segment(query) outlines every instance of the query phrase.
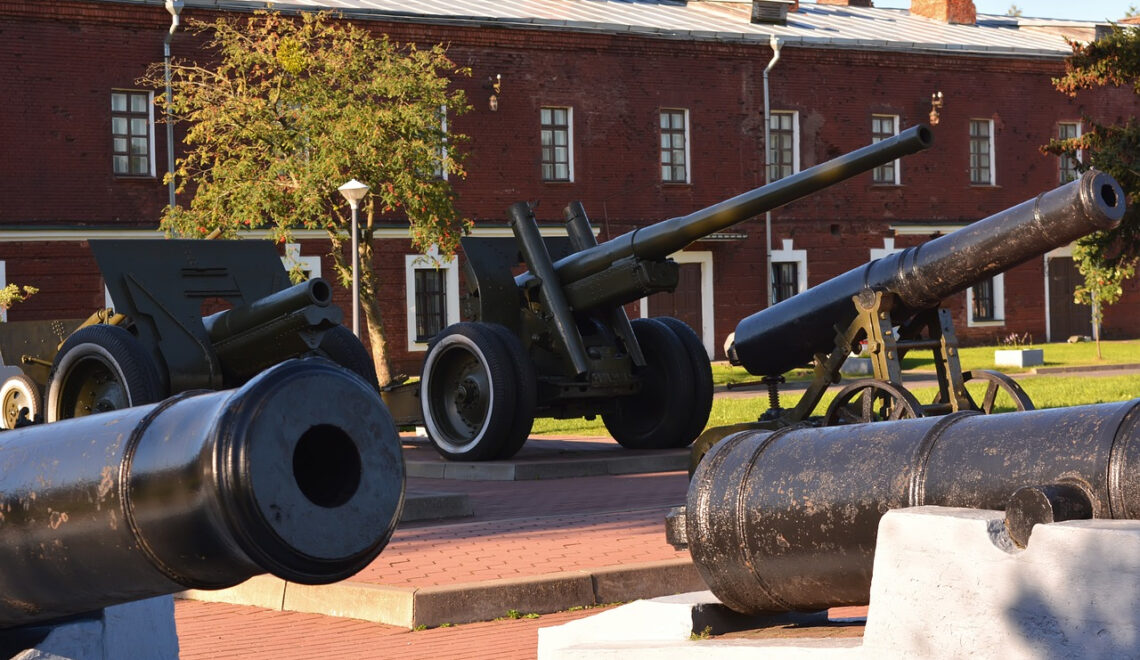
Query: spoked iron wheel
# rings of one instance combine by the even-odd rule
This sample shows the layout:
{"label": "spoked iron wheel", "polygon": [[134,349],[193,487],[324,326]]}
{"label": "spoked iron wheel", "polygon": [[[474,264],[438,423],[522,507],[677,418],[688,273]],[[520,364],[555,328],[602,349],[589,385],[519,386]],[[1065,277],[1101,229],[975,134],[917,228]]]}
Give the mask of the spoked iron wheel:
{"label": "spoked iron wheel", "polygon": [[916,418],[923,416],[923,407],[912,394],[902,386],[891,382],[874,380],[860,380],[852,383],[842,389],[829,406],[824,417],[824,425],[829,426],[847,424],[853,424]]}
{"label": "spoked iron wheel", "polygon": [[[968,388],[967,395],[972,409],[989,415],[1009,408],[1021,412],[1035,410],[1035,406],[1028,395],[1015,380],[1006,374],[991,370],[963,371],[963,380],[965,384],[985,382],[980,398],[973,395],[981,388],[976,387]],[[943,400],[940,393],[933,403],[937,404],[949,403]]]}
{"label": "spoked iron wheel", "polygon": [[46,420],[50,422],[105,412],[156,402],[161,399],[161,387],[153,360],[133,335],[120,327],[107,325],[94,325],[80,329],[67,338],[56,357],[49,377],[46,400]]}
{"label": "spoked iron wheel", "polygon": [[425,425],[432,441],[441,455],[454,460],[487,460],[500,456],[515,424],[517,384],[510,354],[494,331],[482,323],[458,323],[447,328],[433,341],[423,364],[420,395]]}

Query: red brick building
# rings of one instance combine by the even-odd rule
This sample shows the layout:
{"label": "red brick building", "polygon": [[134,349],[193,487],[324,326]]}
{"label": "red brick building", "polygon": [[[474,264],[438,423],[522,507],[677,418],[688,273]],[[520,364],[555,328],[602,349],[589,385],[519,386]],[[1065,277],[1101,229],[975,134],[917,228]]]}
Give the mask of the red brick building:
{"label": "red brick building", "polygon": [[[690,212],[765,183],[765,68],[775,169],[798,171],[931,118],[933,94],[941,94],[934,148],[771,213],[773,278],[767,278],[765,217],[751,219],[676,256],[685,265],[678,294],[649,298],[642,313],[670,313],[689,320],[714,356],[739,319],[777,299],[857,266],[885,250],[905,247],[1017,204],[1059,184],[1065,165],[1038,147],[1063,132],[1079,131],[1082,114],[1112,121],[1137,113],[1132,94],[1100,93],[1095,104],[1066,98],[1051,88],[1068,50],[1061,34],[1091,39],[1095,24],[975,15],[969,0],[915,0],[910,11],[872,8],[867,0],[797,3],[787,0],[745,2],[681,0],[495,2],[329,0],[321,5],[343,11],[346,18],[399,41],[448,44],[451,59],[472,69],[472,78],[459,80],[475,110],[450,122],[453,130],[469,135],[468,178],[453,182],[461,213],[476,220],[477,235],[509,235],[504,210],[514,201],[533,200],[554,234],[565,203],[581,199],[603,240],[647,223]],[[105,302],[102,282],[84,241],[97,237],[153,237],[167,196],[165,127],[154,122],[153,93],[134,82],[149,63],[161,61],[171,19],[160,0],[0,0],[0,93],[7,102],[0,119],[0,257],[6,281],[38,286],[42,293],[9,311],[12,320],[84,316]],[[1071,305],[1072,261],[1064,248],[1012,270],[973,293],[948,301],[962,339],[978,342],[1027,331],[1038,341],[1088,333],[1088,309]],[[415,264],[405,226],[382,230],[376,265],[387,283],[383,305],[397,368],[414,374],[425,344],[416,335]],[[459,321],[459,270],[452,265],[440,274],[443,296],[419,296],[420,324]],[[1106,328],[1110,336],[1129,336],[1140,313],[1140,293],[1131,285],[1124,301],[1108,310]],[[262,8],[267,2],[186,0],[182,20]],[[318,234],[303,234],[299,252],[315,271],[327,246]],[[171,38],[174,57],[201,58],[197,39],[180,29]],[[779,59],[773,64],[773,37],[779,40]],[[296,9],[288,1],[271,3],[280,10]],[[492,108],[493,81],[501,86]]]}

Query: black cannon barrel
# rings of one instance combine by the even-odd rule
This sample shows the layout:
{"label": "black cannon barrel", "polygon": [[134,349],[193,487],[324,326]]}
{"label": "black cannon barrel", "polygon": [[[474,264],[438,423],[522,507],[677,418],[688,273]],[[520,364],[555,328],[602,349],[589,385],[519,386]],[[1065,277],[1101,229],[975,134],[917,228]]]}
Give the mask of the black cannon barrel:
{"label": "black cannon barrel", "polygon": [[223,588],[265,571],[294,582],[317,584],[342,580],[368,565],[389,542],[404,502],[404,466],[396,429],[376,391],[355,375],[322,359],[283,362],[233,391],[187,393],[161,403],[0,433],[0,592],[0,628],[32,623],[189,588]]}
{"label": "black cannon barrel", "polygon": [[814,428],[791,427],[775,432],[747,431],[731,435],[714,447],[696,469],[688,494],[685,515],[687,539],[694,563],[713,593],[729,607],[742,612],[809,611],[868,602],[878,522],[888,509],[927,505],[1005,510],[1020,489],[1047,486],[1039,492],[1081,490],[1094,518],[1137,519],[1140,515],[1140,399],[1125,402],[992,415],[970,412],[886,423]]}
{"label": "black cannon barrel", "polygon": [[900,304],[893,309],[895,322],[906,320],[907,314],[937,306],[941,300],[981,281],[1092,232],[1116,227],[1125,212],[1125,197],[1118,183],[1108,174],[1090,170],[1079,179],[934,240],[870,262],[741,320],[736,329],[734,342],[737,359],[751,374],[778,375],[810,361],[815,353],[831,351],[837,327],[844,328],[858,316],[852,298],[865,289],[895,293]]}
{"label": "black cannon barrel", "polygon": [[246,305],[219,312],[202,319],[211,342],[216,343],[268,324],[279,318],[309,306],[326,307],[332,302],[332,289],[326,280],[316,277],[256,300]]}
{"label": "black cannon barrel", "polygon": [[[641,259],[658,260],[682,249],[695,241],[762,213],[771,210],[906,155],[928,148],[932,143],[932,131],[927,125],[918,125],[891,137],[687,215],[669,219],[622,235],[591,248],[567,256],[555,262],[555,269],[562,283],[572,282],[602,271],[616,261],[631,256]],[[522,287],[532,275],[525,273],[516,277],[516,282]]]}

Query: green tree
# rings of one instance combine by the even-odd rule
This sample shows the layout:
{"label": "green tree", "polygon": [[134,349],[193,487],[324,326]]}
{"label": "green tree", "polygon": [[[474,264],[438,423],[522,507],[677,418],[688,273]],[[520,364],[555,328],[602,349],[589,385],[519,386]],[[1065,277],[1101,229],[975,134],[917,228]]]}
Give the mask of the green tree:
{"label": "green tree", "polygon": [[[1132,115],[1121,124],[1107,124],[1087,116],[1082,119],[1084,134],[1074,138],[1052,140],[1042,148],[1043,152],[1073,158],[1081,172],[1092,167],[1109,173],[1120,183],[1126,195],[1129,207],[1120,225],[1115,229],[1098,232],[1079,239],[1074,255],[1086,283],[1074,292],[1076,302],[1093,306],[1094,329],[1099,341],[1099,329],[1104,307],[1119,300],[1122,282],[1133,274],[1140,251],[1140,125]],[[1140,95],[1140,31],[1131,27],[1113,26],[1112,31],[1101,39],[1087,43],[1069,41],[1074,53],[1067,59],[1065,75],[1053,80],[1054,87],[1072,98],[1082,91],[1109,88],[1131,89],[1133,94]]]}
{"label": "green tree", "polygon": [[1007,16],[1015,17],[1019,17],[1023,15],[1023,10],[1015,4],[1011,4],[1009,8],[1006,13]]}
{"label": "green tree", "polygon": [[38,292],[37,287],[27,286],[20,287],[15,284],[10,283],[0,289],[0,309],[6,310],[11,308],[16,303],[25,301],[29,297]]}
{"label": "green tree", "polygon": [[[453,255],[461,235],[470,230],[471,221],[458,217],[446,177],[465,174],[456,146],[464,136],[445,131],[444,118],[468,110],[463,92],[451,87],[451,78],[470,74],[450,61],[442,45],[425,49],[393,43],[326,13],[303,13],[297,18],[261,11],[245,19],[222,19],[212,23],[191,21],[191,30],[209,35],[207,50],[214,58],[209,65],[177,61],[173,67],[171,100],[161,96],[157,102],[178,122],[185,122],[187,152],[175,165],[179,192],[193,194],[188,205],[165,209],[161,227],[173,235],[236,237],[242,229],[267,228],[271,239],[285,243],[296,228],[324,229],[329,239],[337,277],[346,287],[351,280],[350,210],[336,188],[352,178],[362,181],[372,188],[360,206],[360,285],[363,314],[381,385],[391,381],[382,313],[378,301],[380,284],[373,266],[373,238],[380,222],[408,222],[412,246],[423,252],[435,245],[442,256]],[[162,88],[162,64],[153,64],[140,82]]]}

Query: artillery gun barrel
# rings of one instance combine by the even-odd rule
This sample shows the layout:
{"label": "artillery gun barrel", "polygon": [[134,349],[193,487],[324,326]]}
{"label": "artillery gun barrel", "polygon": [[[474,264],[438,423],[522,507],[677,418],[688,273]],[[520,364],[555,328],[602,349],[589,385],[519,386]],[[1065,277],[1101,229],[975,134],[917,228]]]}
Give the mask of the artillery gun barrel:
{"label": "artillery gun barrel", "polygon": [[327,281],[322,278],[316,277],[256,300],[247,305],[233,308],[203,318],[203,322],[212,343],[217,343],[267,324],[290,313],[312,305],[319,307],[328,307],[332,300],[332,290]]}
{"label": "artillery gun barrel", "polygon": [[[858,174],[927,148],[932,144],[932,131],[927,125],[918,125],[891,137],[703,209],[629,232],[599,245],[567,256],[554,262],[554,269],[562,283],[573,282],[602,271],[617,261],[629,257],[648,260],[660,260],[702,238],[755,216],[816,192]],[[528,272],[516,277],[516,283],[523,287],[534,276]]]}
{"label": "artillery gun barrel", "polygon": [[[991,415],[969,412],[894,422],[812,428],[797,426],[774,432],[747,431],[728,436],[703,458],[690,484],[684,516],[688,547],[700,574],[715,595],[732,609],[743,612],[812,611],[843,605],[865,604],[868,600],[878,524],[886,510],[927,505],[1004,510],[1012,541],[1024,546],[1033,524],[1084,518],[1138,520],[1140,510],[1140,399],[1124,402]],[[1079,515],[1053,515],[1064,510],[1084,510]]]}
{"label": "artillery gun barrel", "polygon": [[829,352],[834,345],[835,327],[847,327],[858,314],[852,298],[865,289],[895,293],[900,304],[893,309],[896,321],[906,320],[908,314],[937,306],[941,300],[974,284],[1095,231],[1111,229],[1119,223],[1125,211],[1125,197],[1118,183],[1108,174],[1090,170],[1079,179],[934,240],[870,262],[741,320],[736,329],[734,342],[737,359],[751,374],[778,375],[810,361],[815,353]]}
{"label": "artillery gun barrel", "polygon": [[0,437],[0,588],[0,628],[28,624],[190,588],[226,588],[265,571],[296,583],[323,584],[346,578],[369,564],[389,542],[403,505],[404,467],[396,429],[377,393],[361,379],[323,359],[285,361],[236,390],[180,395],[161,403],[4,432]]}

